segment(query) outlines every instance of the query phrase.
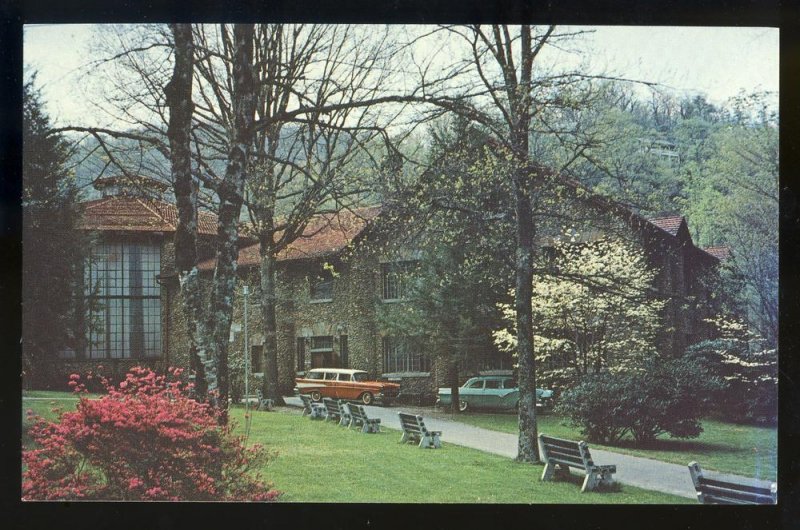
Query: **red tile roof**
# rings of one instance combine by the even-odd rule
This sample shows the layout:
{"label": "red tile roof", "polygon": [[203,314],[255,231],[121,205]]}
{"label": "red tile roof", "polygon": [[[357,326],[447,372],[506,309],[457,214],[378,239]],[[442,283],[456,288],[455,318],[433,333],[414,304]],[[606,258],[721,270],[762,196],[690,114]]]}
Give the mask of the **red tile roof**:
{"label": "red tile roof", "polygon": [[[316,215],[304,230],[303,235],[278,254],[278,261],[318,258],[335,254],[342,250],[361,233],[374,218],[378,216],[381,210],[380,205],[349,210],[343,210],[337,213]],[[240,249],[238,257],[238,266],[250,266],[259,264],[259,244],[257,243]],[[215,264],[215,257],[198,264],[199,270],[212,270]]]}
{"label": "red tile roof", "polygon": [[[84,212],[81,227],[87,230],[110,231],[152,232],[175,232],[177,225],[177,206],[165,202],[146,198],[121,195],[114,195],[84,203]],[[201,210],[198,214],[199,225],[198,230],[199,234],[213,235],[217,233],[217,219],[215,214]]]}
{"label": "red tile roof", "polygon": [[671,235],[676,236],[681,224],[686,220],[681,216],[673,215],[675,216],[670,216],[654,218],[648,218],[648,222],[665,231]]}
{"label": "red tile roof", "polygon": [[713,246],[701,249],[708,254],[716,258],[721,261],[726,259],[730,257],[730,248],[726,246]]}

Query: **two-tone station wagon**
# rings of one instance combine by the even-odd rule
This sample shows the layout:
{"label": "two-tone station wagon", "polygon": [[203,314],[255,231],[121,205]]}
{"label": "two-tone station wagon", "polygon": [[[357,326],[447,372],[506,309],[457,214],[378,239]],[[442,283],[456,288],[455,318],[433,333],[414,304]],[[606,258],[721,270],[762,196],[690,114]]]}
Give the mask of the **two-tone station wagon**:
{"label": "two-tone station wagon", "polygon": [[313,401],[319,401],[325,397],[355,401],[357,400],[366,405],[378,402],[388,406],[399,394],[400,384],[380,381],[370,380],[366,371],[361,370],[334,368],[316,368],[309,370],[302,378],[296,378],[295,394],[308,394]]}
{"label": "two-tone station wagon", "polygon": [[[459,389],[459,409],[463,411],[475,409],[491,409],[512,410],[518,407],[519,399],[519,389],[516,380],[510,376],[487,376],[474,377],[466,381]],[[548,410],[552,407],[553,391],[548,389],[542,389],[536,388],[536,405],[538,410]],[[439,388],[437,405],[447,406],[452,403],[451,388]]]}

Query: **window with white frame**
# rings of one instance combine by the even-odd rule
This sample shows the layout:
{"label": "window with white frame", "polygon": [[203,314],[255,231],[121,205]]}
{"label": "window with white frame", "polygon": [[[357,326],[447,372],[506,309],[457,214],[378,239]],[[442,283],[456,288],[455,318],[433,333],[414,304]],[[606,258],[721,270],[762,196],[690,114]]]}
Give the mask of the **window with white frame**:
{"label": "window with white frame", "polygon": [[383,338],[384,365],[383,370],[385,373],[408,372],[426,372],[430,371],[430,360],[428,356],[418,351],[412,347],[410,341],[401,337],[390,337],[388,336]]}
{"label": "window with white frame", "polygon": [[91,249],[85,272],[84,282],[89,310],[87,326],[87,343],[86,356],[91,359],[161,357],[161,322],[160,285],[156,278],[160,271],[160,246],[153,244],[118,242],[101,244]]}

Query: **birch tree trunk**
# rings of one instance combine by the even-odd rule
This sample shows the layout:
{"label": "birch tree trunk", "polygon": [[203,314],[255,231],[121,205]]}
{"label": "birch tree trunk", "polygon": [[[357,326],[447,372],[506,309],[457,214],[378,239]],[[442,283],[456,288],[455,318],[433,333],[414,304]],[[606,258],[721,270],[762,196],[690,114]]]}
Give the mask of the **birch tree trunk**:
{"label": "birch tree trunk", "polygon": [[192,180],[190,137],[193,110],[192,95],[192,81],[194,65],[194,46],[190,24],[171,24],[174,43],[175,62],[172,78],[165,88],[166,102],[170,109],[170,114],[167,134],[170,146],[171,171],[178,215],[175,239],[175,259],[187,325],[190,365],[195,374],[195,396],[202,400],[206,399],[208,391],[217,392],[217,374],[216,363],[207,346],[208,342],[204,322],[203,300],[197,268],[197,192]]}
{"label": "birch tree trunk", "polygon": [[[232,95],[233,129],[225,176],[218,190],[219,204],[216,266],[213,279],[211,304],[208,320],[213,339],[213,350],[218,372],[219,405],[221,410],[220,423],[227,423],[228,395],[228,344],[233,311],[233,302],[236,282],[238,226],[248,166],[248,158],[253,139],[253,127],[255,111],[255,90],[253,66],[253,44],[254,28],[252,24],[235,24],[233,30],[233,43],[234,51]],[[228,31],[223,27],[222,32]]]}

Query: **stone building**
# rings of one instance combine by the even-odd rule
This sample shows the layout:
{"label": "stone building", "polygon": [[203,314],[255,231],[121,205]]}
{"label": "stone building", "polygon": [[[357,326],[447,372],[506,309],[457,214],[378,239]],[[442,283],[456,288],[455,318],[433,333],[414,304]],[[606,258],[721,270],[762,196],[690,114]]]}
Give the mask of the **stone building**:
{"label": "stone building", "polygon": [[[439,366],[425,353],[407,345],[402,337],[390,336],[380,325],[378,315],[380,305],[403,303],[403,271],[418,258],[418,252],[409,250],[387,254],[380,238],[392,238],[380,226],[382,209],[378,206],[316,217],[306,230],[305,236],[279,255],[278,290],[278,332],[279,376],[282,392],[290,393],[295,376],[313,367],[346,367],[367,370],[371,376],[401,382],[401,394],[426,401],[434,399],[437,387],[446,384],[445,368]],[[688,345],[711,337],[712,329],[702,321],[713,313],[713,305],[705,276],[715,273],[721,254],[717,251],[713,254],[693,245],[685,219],[679,216],[647,219],[626,210],[615,218],[641,243],[652,265],[657,271],[656,288],[668,301],[664,315],[667,326],[657,342],[661,351],[677,355]],[[260,331],[260,310],[257,306],[259,245],[255,243],[242,248],[239,254],[239,271],[251,292],[248,318],[250,359],[257,378],[261,369],[264,336]],[[242,308],[239,302],[234,318],[233,351],[244,351]],[[491,362],[482,366],[486,370],[511,368],[510,355],[492,351],[487,357]],[[212,258],[200,264],[200,269],[210,275],[214,265]],[[459,375],[463,378],[476,374],[466,372]]]}
{"label": "stone building", "polygon": [[667,300],[664,317],[668,327],[659,339],[660,349],[678,356],[689,345],[712,337],[714,332],[711,327],[705,320],[713,315],[715,306],[709,284],[711,279],[708,275],[717,273],[715,265],[728,256],[727,247],[718,247],[702,249],[693,244],[686,220],[680,215],[648,219],[648,224],[656,228],[646,240],[650,242],[648,255],[652,264],[657,271],[656,286],[659,291]]}
{"label": "stone building", "polygon": [[[300,238],[278,256],[278,332],[279,378],[282,391],[290,394],[296,374],[317,366],[365,369],[371,375],[401,382],[403,394],[431,399],[445,378],[425,352],[408,347],[402,337],[394,337],[382,330],[377,317],[380,305],[404,303],[404,272],[420,255],[411,250],[388,255],[379,240],[388,236],[380,229],[381,207],[375,206],[316,216]],[[114,179],[98,183],[105,197],[85,203],[83,228],[98,234],[85,275],[85,301],[90,308],[85,345],[77,351],[62,351],[62,364],[57,371],[65,381],[69,373],[87,371],[103,364],[105,373],[117,376],[138,363],[162,370],[169,366],[189,366],[184,314],[178,299],[180,293],[174,266],[173,236],[178,218],[175,206],[144,193],[144,188],[123,187]],[[642,244],[658,272],[657,289],[670,300],[664,315],[669,327],[659,340],[662,349],[679,354],[686,345],[709,337],[711,332],[701,321],[713,311],[709,289],[703,279],[726,255],[726,248],[700,249],[693,244],[684,218],[677,216],[646,219],[607,201],[599,207],[612,213]],[[264,336],[261,330],[258,285],[259,245],[252,239],[241,237],[238,264],[240,279],[231,334],[231,381],[240,386],[245,350],[245,324],[248,330],[248,354],[254,385],[260,382]],[[202,210],[199,214],[200,271],[209,278],[214,268],[213,239],[216,233],[216,217]],[[500,354],[487,356],[499,364],[483,368],[510,368],[510,362]],[[244,285],[249,286],[247,323],[244,318]]]}
{"label": "stone building", "polygon": [[[379,220],[381,207],[374,206],[318,216],[306,227],[304,235],[278,255],[277,294],[279,377],[282,392],[291,392],[297,374],[316,367],[346,367],[367,370],[371,376],[400,381],[406,394],[432,395],[435,388],[431,360],[424,353],[407,348],[401,338],[388,335],[378,324],[377,311],[380,304],[403,303],[402,269],[414,260],[413,252],[403,256],[384,254],[372,239],[378,231],[372,229]],[[261,319],[258,284],[259,244],[255,243],[240,249],[238,267],[243,283],[249,286],[248,338],[250,360],[257,383],[261,373],[264,336],[260,329]],[[232,351],[244,352],[242,296],[236,308]],[[213,258],[199,264],[200,271],[210,275],[214,265]]]}
{"label": "stone building", "polygon": [[[77,348],[59,352],[60,363],[43,385],[56,388],[65,387],[69,374],[96,371],[101,367],[103,373],[115,378],[125,374],[131,366],[146,365],[157,370],[186,365],[188,361],[182,345],[174,341],[176,307],[174,286],[169,284],[169,278],[174,272],[174,234],[177,222],[177,207],[160,199],[168,186],[150,179],[131,180],[111,177],[95,181],[95,187],[103,197],[82,203],[83,217],[80,228],[94,235],[84,271],[82,290],[86,295],[75,303],[82,304],[84,320],[80,323],[85,339]],[[213,239],[216,234],[216,216],[202,210],[198,215],[199,253],[206,258],[213,253]]]}

